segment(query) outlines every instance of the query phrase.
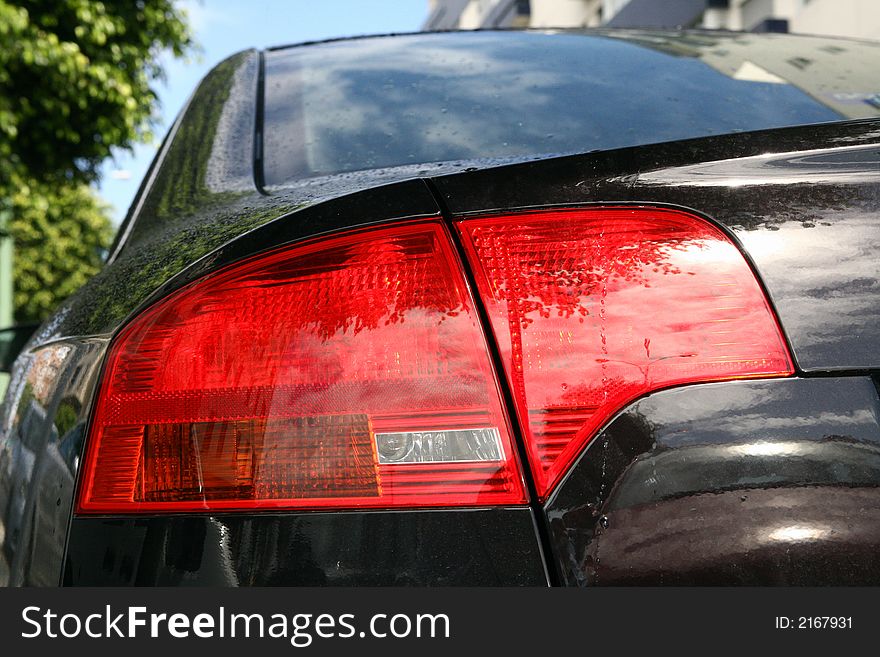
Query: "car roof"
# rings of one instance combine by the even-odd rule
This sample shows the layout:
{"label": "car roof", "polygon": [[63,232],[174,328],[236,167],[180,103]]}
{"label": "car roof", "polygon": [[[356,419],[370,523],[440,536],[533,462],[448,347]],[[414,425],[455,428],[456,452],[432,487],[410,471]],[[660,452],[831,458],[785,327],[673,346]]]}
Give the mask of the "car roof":
{"label": "car roof", "polygon": [[279,44],[264,48],[266,52],[279,51],[294,48],[350,41],[443,34],[496,34],[500,35],[523,33],[550,34],[573,34],[598,37],[635,37],[640,36],[682,41],[694,36],[711,37],[747,37],[758,40],[792,40],[792,46],[798,39],[811,39],[879,45],[876,41],[852,37],[799,33],[765,33],[718,29],[687,28],[683,29],[631,28],[598,27],[594,28],[580,27],[544,27],[540,28],[520,27],[494,27],[488,28],[445,30],[428,30],[359,34],[332,37]]}

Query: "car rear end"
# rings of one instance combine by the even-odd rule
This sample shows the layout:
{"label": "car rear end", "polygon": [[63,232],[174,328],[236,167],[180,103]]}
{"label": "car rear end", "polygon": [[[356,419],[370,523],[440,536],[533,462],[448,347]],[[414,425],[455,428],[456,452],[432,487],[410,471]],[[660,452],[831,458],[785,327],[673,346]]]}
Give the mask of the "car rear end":
{"label": "car rear end", "polygon": [[12,584],[323,585],[869,584],[878,582],[880,431],[878,415],[880,136],[875,44],[762,35],[490,32],[349,40],[236,55],[205,79],[160,152],[105,270],[46,325],[21,357],[4,408],[1,482],[5,581]]}

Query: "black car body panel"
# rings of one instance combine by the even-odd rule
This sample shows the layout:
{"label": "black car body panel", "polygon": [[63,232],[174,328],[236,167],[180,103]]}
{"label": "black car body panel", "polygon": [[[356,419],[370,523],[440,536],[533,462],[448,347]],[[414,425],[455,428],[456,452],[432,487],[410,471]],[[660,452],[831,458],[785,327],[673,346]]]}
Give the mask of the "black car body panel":
{"label": "black car body panel", "polygon": [[874,382],[866,376],[709,384],[657,392],[629,406],[590,444],[546,506],[558,569],[567,584],[766,585],[843,585],[880,583],[880,570],[873,554],[880,539],[880,407]]}
{"label": "black car body panel", "polygon": [[[880,370],[880,267],[880,118],[710,136],[556,157],[497,157],[331,174],[262,188],[259,108],[260,54],[250,50],[225,61],[203,82],[163,147],[120,233],[109,264],[40,329],[18,361],[4,405],[0,443],[0,585],[200,584],[672,584],[693,583],[784,584],[878,583],[880,576],[873,556],[879,543],[876,490],[880,482],[877,374]],[[776,310],[798,369],[793,379],[712,384],[654,393],[625,408],[585,450],[546,504],[533,500],[529,508],[114,517],[84,517],[73,514],[77,478],[102,363],[113,336],[141,310],[187,283],[232,262],[285,244],[352,228],[429,217],[456,218],[523,209],[595,204],[665,205],[687,209],[717,223],[741,245]]]}
{"label": "black car body panel", "polygon": [[77,338],[43,345],[19,357],[19,368],[10,384],[9,396],[17,395],[15,414],[3,419],[5,436],[0,453],[0,520],[3,526],[2,554],[0,558],[0,581],[8,585],[52,586],[60,581],[78,471],[85,435],[85,428],[107,343],[105,338]]}
{"label": "black car body panel", "polygon": [[122,520],[78,517],[73,524],[64,585],[243,586],[464,586],[547,586],[548,580],[531,510],[522,508],[488,510],[318,513],[172,517]]}

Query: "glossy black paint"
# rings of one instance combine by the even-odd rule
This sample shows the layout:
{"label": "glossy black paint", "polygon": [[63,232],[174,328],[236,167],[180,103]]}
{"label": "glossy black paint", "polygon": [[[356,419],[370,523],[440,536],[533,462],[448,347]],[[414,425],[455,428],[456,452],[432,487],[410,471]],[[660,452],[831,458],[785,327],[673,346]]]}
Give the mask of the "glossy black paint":
{"label": "glossy black paint", "polygon": [[107,341],[98,337],[56,341],[34,348],[20,357],[7,391],[2,420],[3,439],[0,443],[0,524],[3,530],[0,542],[0,585],[25,586],[55,586],[60,580],[79,463],[95,384],[98,379]]}
{"label": "glossy black paint", "polygon": [[10,372],[16,358],[40,325],[35,324],[24,324],[0,329],[0,372]]}
{"label": "glossy black paint", "polygon": [[658,392],[630,405],[590,444],[546,506],[556,561],[564,582],[571,585],[770,585],[813,585],[880,584],[880,563],[875,556],[880,548],[880,402],[874,382],[869,377],[837,377],[709,384]]}
{"label": "glossy black paint", "polygon": [[95,518],[74,518],[71,530],[71,541],[64,581],[65,585],[254,586],[298,585],[309,586],[408,586],[415,585],[546,586],[547,580],[530,510],[521,508],[481,510],[317,513],[147,518],[122,520]]}
{"label": "glossy black paint", "polygon": [[[593,442],[546,508],[552,540],[543,543],[550,571],[560,570],[562,583],[877,583],[877,391],[867,374],[880,372],[880,267],[880,119],[720,136],[512,164],[502,160],[450,162],[328,176],[259,190],[252,175],[259,55],[249,52],[235,56],[209,76],[174,129],[134,207],[110,263],[37,332],[15,367],[0,419],[0,585],[52,585],[64,583],[307,583],[324,576],[326,583],[546,584],[537,525],[545,521],[542,508],[507,510],[114,519],[72,517],[76,479],[88,418],[107,345],[128,319],[158,298],[217,267],[290,242],[349,228],[421,217],[458,216],[533,207],[603,203],[671,204],[694,210],[721,224],[743,245],[779,314],[802,378],[784,381],[719,384],[657,393],[628,408]],[[647,464],[665,473],[664,484],[644,498]],[[722,459],[735,447],[768,444],[770,453]],[[760,542],[755,526],[769,536],[775,524],[790,528],[785,541]],[[216,140],[221,158],[195,157]],[[774,444],[793,450],[789,458],[772,453]],[[348,545],[356,534],[370,540]],[[233,535],[234,548],[221,547]]]}

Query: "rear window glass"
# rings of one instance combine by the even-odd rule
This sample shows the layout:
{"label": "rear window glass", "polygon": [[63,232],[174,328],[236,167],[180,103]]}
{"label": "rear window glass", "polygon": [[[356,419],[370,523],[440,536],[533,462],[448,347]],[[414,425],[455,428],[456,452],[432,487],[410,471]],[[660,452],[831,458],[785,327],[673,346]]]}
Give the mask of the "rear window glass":
{"label": "rear window glass", "polygon": [[[289,48],[267,53],[265,86],[264,177],[269,186],[301,178],[403,165],[468,160],[502,159],[574,153],[734,132],[880,115],[880,89],[864,88],[847,81],[843,65],[834,67],[837,87],[821,88],[822,57],[843,64],[849,44],[834,46],[838,51],[818,52],[814,40],[785,37],[783,41],[754,37],[667,37],[638,34],[608,36],[571,33],[506,33],[480,32],[368,38]],[[791,83],[788,68],[814,84],[809,92]],[[820,54],[815,62],[791,50],[800,44],[805,52]],[[850,52],[847,60],[861,61]]]}

